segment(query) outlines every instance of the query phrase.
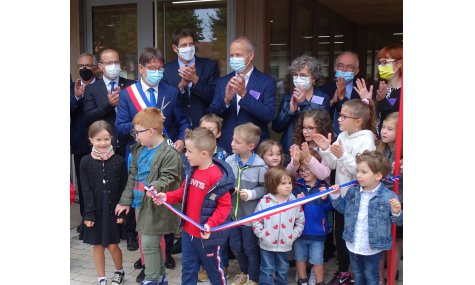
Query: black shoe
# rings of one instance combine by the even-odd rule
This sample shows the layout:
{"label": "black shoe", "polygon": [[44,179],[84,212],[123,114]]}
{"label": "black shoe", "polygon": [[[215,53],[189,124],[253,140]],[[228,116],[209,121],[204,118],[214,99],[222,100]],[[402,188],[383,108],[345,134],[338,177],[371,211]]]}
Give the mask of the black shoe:
{"label": "black shoe", "polygon": [[130,251],[135,251],[139,248],[137,238],[135,237],[129,237],[127,240],[127,249]]}
{"label": "black shoe", "polygon": [[134,268],[136,269],[140,269],[144,268],[144,265],[142,265],[141,260],[141,258],[139,258],[134,264]]}
{"label": "black shoe", "polygon": [[178,238],[176,242],[175,242],[171,251],[171,254],[177,254],[181,253],[182,242],[181,238],[182,237]]}
{"label": "black shoe", "polygon": [[144,280],[145,276],[145,271],[144,273],[145,267],[144,265],[144,267],[141,271],[136,278],[136,282],[139,283],[140,283]]}
{"label": "black shoe", "polygon": [[169,256],[167,256],[165,262],[165,267],[169,269],[173,269],[177,266],[176,265],[175,261],[171,255]]}

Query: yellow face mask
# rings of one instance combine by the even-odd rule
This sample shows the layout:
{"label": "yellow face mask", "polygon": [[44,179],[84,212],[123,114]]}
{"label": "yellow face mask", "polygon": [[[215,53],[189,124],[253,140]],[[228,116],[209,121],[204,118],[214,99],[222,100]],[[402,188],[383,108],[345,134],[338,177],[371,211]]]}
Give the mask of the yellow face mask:
{"label": "yellow face mask", "polygon": [[386,64],[385,66],[381,65],[378,65],[379,74],[380,78],[384,80],[388,80],[393,77],[394,73],[395,73],[393,69],[393,65],[391,64]]}

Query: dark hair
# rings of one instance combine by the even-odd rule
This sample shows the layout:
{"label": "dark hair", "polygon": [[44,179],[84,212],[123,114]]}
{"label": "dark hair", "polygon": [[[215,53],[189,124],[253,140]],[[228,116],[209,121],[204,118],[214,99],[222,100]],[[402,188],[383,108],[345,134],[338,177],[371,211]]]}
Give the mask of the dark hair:
{"label": "dark hair", "polygon": [[217,126],[217,128],[218,132],[221,132],[222,125],[223,119],[215,114],[211,113],[208,113],[200,118],[200,124],[206,121],[207,122],[215,123]]}
{"label": "dark hair", "polygon": [[[314,123],[317,125],[317,133],[321,134],[327,138],[328,133],[332,133],[332,121],[329,112],[323,109],[313,109],[307,111],[300,116],[297,121],[293,135],[293,139],[294,143],[300,147],[303,142],[305,142],[305,139],[303,135],[303,122],[305,118],[312,118]],[[320,155],[311,148],[310,149],[310,153],[320,161],[321,159]]]}
{"label": "dark hair", "polygon": [[186,28],[182,29],[176,30],[172,33],[172,44],[178,46],[179,40],[185,37],[189,37],[188,36],[192,37],[194,43],[198,43],[197,37],[193,30]]}
{"label": "dark hair", "polygon": [[96,134],[104,130],[106,130],[112,137],[113,135],[113,130],[111,126],[107,121],[103,120],[99,120],[94,122],[89,126],[88,131],[88,136],[89,138],[93,138]]}
{"label": "dark hair", "polygon": [[160,50],[156,48],[149,47],[144,49],[139,58],[139,64],[143,66],[144,66],[148,63],[154,59],[161,61],[162,63],[164,62],[164,58]]}
{"label": "dark hair", "polygon": [[286,169],[279,167],[275,167],[277,168],[272,168],[267,171],[264,177],[264,185],[267,192],[273,194],[274,196],[277,192],[277,189],[278,185],[282,182],[282,178],[287,175],[291,180],[293,183],[293,179],[292,177],[286,170]]}
{"label": "dark hair", "polygon": [[284,158],[283,155],[282,146],[277,142],[273,140],[269,139],[262,142],[260,144],[257,151],[257,154],[263,159],[264,154],[270,149],[274,146],[276,146],[278,147],[281,154],[281,161],[279,165],[276,167],[282,167],[283,165]]}
{"label": "dark hair", "polygon": [[185,132],[185,142],[186,144],[186,140],[192,141],[197,149],[199,150],[197,151],[207,151],[211,157],[213,155],[216,148],[216,139],[214,135],[209,129],[202,127],[198,127],[192,130],[187,129]]}
{"label": "dark hair", "polygon": [[363,120],[362,127],[364,129],[370,130],[374,133],[376,133],[376,123],[375,110],[375,106],[372,100],[367,100],[368,103],[360,99],[352,99],[347,101],[342,105],[349,108],[350,115],[359,118]]}
{"label": "dark hair", "polygon": [[366,162],[368,166],[375,175],[379,172],[382,174],[383,178],[387,176],[390,172],[391,168],[389,160],[380,152],[375,150],[372,151],[366,150],[362,153],[356,155],[356,163],[359,164],[362,162]]}

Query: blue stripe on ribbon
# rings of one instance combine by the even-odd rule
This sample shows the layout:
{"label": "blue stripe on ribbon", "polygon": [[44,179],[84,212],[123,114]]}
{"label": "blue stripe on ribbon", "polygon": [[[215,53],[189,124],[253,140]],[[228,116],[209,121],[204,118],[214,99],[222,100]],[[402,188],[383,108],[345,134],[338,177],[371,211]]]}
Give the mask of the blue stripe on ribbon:
{"label": "blue stripe on ribbon", "polygon": [[[329,187],[324,191],[307,196],[299,198],[277,205],[272,206],[237,220],[211,228],[210,232],[218,231],[246,224],[254,221],[263,219],[282,212],[307,203],[335,191],[335,189]],[[144,183],[144,189],[148,191],[165,206],[174,213],[186,221],[189,222],[202,231],[206,231],[204,227],[173,207],[169,204],[158,197],[154,191],[150,191],[150,186]],[[358,181],[354,180],[339,186],[340,189],[358,185]],[[399,179],[399,176],[394,176],[383,179],[383,181],[394,183],[395,181]]]}

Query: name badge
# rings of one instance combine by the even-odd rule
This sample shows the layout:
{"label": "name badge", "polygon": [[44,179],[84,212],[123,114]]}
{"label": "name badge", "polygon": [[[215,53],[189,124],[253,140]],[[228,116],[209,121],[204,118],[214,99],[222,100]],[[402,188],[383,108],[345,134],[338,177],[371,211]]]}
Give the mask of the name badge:
{"label": "name badge", "polygon": [[261,93],[254,90],[250,90],[249,93],[249,94],[257,100],[258,100],[261,94]]}
{"label": "name badge", "polygon": [[397,98],[389,98],[388,100],[392,107],[393,105],[394,107],[395,101],[396,103]]}
{"label": "name badge", "polygon": [[324,98],[319,96],[314,96],[316,95],[312,96],[311,102],[317,104],[321,105],[323,104]]}

